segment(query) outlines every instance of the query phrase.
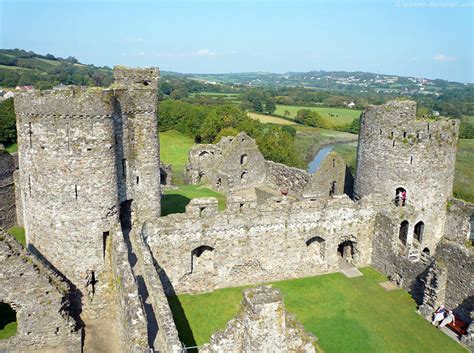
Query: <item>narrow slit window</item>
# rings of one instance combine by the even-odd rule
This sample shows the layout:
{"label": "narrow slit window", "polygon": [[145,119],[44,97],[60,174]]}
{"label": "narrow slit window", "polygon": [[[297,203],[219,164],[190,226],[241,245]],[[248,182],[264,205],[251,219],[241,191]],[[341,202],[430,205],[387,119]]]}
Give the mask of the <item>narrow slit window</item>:
{"label": "narrow slit window", "polygon": [[403,132],[403,137],[406,138],[407,134],[407,132]]}
{"label": "narrow slit window", "polygon": [[32,148],[32,133],[33,135],[32,128],[32,124],[33,123],[29,122],[29,130],[28,132],[29,136],[29,140],[30,148]]}
{"label": "narrow slit window", "polygon": [[107,241],[109,237],[110,233],[107,231],[105,232],[103,232],[103,258],[105,259],[107,243]]}
{"label": "narrow slit window", "polygon": [[395,145],[395,140],[393,140],[392,145],[393,148]]}
{"label": "narrow slit window", "polygon": [[139,176],[136,176],[136,184],[138,185],[140,180]]}
{"label": "narrow slit window", "polygon": [[75,198],[77,201],[78,197],[78,187],[79,186],[75,185]]}
{"label": "narrow slit window", "polygon": [[125,177],[126,177],[126,171],[127,173],[126,168],[127,167],[126,163],[127,165],[126,161],[127,163],[126,159],[122,159],[122,176]]}
{"label": "narrow slit window", "polygon": [[413,164],[413,156],[410,156],[410,164]]}

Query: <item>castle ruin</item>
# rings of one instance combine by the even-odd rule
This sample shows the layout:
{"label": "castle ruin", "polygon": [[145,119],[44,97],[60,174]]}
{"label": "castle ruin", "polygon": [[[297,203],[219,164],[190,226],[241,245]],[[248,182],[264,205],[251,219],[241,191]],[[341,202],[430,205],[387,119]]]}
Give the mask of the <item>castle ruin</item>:
{"label": "castle ruin", "polygon": [[[81,352],[97,339],[95,329],[105,314],[109,337],[117,337],[117,349],[124,352],[181,352],[181,345],[166,296],[184,293],[200,293],[220,288],[311,276],[339,271],[341,260],[356,266],[373,266],[411,293],[420,306],[420,313],[427,315],[442,301],[468,322],[472,322],[474,286],[471,277],[474,272],[473,249],[467,246],[474,206],[451,197],[459,122],[447,119],[428,120],[416,118],[416,103],[409,101],[392,101],[380,106],[369,106],[362,116],[357,155],[357,172],[354,179],[340,156],[330,152],[313,175],[302,170],[265,160],[254,141],[244,133],[223,139],[215,145],[196,145],[190,152],[185,174],[189,183],[204,183],[227,195],[227,209],[219,212],[215,198],[193,199],[183,213],[160,217],[161,177],[170,175],[171,171],[160,165],[156,114],[159,70],[116,67],[114,71],[115,83],[107,89],[74,87],[22,93],[15,97],[19,150],[19,167],[12,190],[12,170],[4,174],[10,198],[15,198],[17,223],[25,226],[28,252],[7,235],[0,236],[0,258],[15,254],[18,264],[1,270],[8,274],[0,279],[0,300],[17,308],[20,331],[0,346],[9,352],[63,349],[69,352]],[[46,311],[44,301],[36,308],[17,287],[27,270],[20,270],[37,263],[41,271],[30,275],[29,285],[45,289],[49,278],[52,311],[61,313],[60,317],[52,315],[47,326],[38,321],[25,322],[29,310]],[[205,351],[219,351],[229,337],[250,347],[259,340],[229,326],[229,330],[214,335]],[[252,302],[246,293],[247,308],[282,306],[279,296],[269,288],[257,291],[262,302]],[[297,335],[273,335],[290,352],[295,341],[283,337],[300,337],[301,345],[312,340],[299,330]],[[272,308],[261,321],[272,327],[276,315]],[[11,201],[0,206],[11,211],[10,224],[14,214]],[[403,191],[407,193],[405,203],[394,199]],[[472,345],[472,330],[463,340]],[[42,335],[47,338],[40,344],[32,338]],[[234,322],[244,321],[253,326],[244,315]]]}

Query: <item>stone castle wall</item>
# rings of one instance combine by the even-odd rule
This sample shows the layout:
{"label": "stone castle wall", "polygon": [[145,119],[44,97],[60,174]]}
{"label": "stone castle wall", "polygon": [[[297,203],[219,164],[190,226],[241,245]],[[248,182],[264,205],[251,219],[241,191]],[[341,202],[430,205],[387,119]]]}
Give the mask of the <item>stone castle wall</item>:
{"label": "stone castle wall", "polygon": [[14,173],[16,168],[14,158],[5,150],[0,149],[0,229],[8,229],[17,223],[15,200]]}
{"label": "stone castle wall", "polygon": [[217,202],[197,203],[189,204],[185,214],[176,214],[163,217],[147,224],[145,229],[147,241],[156,259],[166,274],[176,293],[190,292],[195,293],[226,287],[317,275],[338,270],[338,247],[342,242],[353,241],[353,255],[346,260],[357,266],[365,266],[371,264],[372,237],[375,212],[370,203],[370,198],[354,203],[346,195],[322,202],[310,201],[293,202],[279,201],[252,209],[242,208],[241,212],[217,212]]}
{"label": "stone castle wall", "polygon": [[215,333],[211,336],[210,343],[204,345],[199,351],[207,353],[230,352],[263,352],[267,353],[274,352],[300,352],[311,353],[320,352],[314,345],[316,338],[311,334],[305,331],[304,327],[290,314],[286,312],[282,296],[279,290],[266,286],[254,287],[243,292],[243,299],[237,317],[229,321],[225,330]]}
{"label": "stone castle wall", "polygon": [[265,179],[266,175],[265,161],[254,140],[243,132],[235,136],[224,137],[216,144],[195,145],[189,153],[189,157],[186,169],[186,179],[190,184],[206,183],[210,185],[217,191],[226,192],[252,188],[261,185]]}
{"label": "stone castle wall", "polygon": [[81,325],[71,316],[70,287],[66,283],[29,254],[12,238],[8,234],[0,233],[0,302],[9,304],[16,312],[18,325],[16,335],[6,340],[0,340],[0,352],[36,352],[40,351],[47,352],[81,352]]}
{"label": "stone castle wall", "polygon": [[303,190],[310,180],[312,176],[306,171],[301,169],[289,167],[285,165],[271,161],[266,160],[267,176],[266,182],[270,185],[280,190],[284,190],[288,191],[289,195],[294,196],[300,196]]}
{"label": "stone castle wall", "polygon": [[355,183],[355,192],[359,197],[377,192],[388,206],[393,202],[397,188],[403,187],[407,192],[407,205],[403,211],[411,217],[409,228],[409,236],[408,243],[412,243],[413,226],[420,221],[424,222],[424,234],[419,248],[427,248],[433,251],[443,234],[447,200],[452,194],[452,187],[454,175],[454,167],[458,135],[459,121],[446,119],[426,120],[416,118],[416,103],[411,101],[392,101],[380,106],[369,106],[361,117],[357,161],[357,177]]}

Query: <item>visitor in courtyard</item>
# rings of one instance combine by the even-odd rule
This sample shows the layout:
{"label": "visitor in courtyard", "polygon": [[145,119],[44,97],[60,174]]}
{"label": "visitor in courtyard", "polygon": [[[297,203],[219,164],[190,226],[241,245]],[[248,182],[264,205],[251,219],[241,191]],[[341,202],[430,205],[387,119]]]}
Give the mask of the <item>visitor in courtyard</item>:
{"label": "visitor in courtyard", "polygon": [[402,191],[401,193],[402,199],[402,206],[405,206],[407,197],[407,195],[406,191]]}
{"label": "visitor in courtyard", "polygon": [[432,322],[433,325],[435,325],[439,323],[443,320],[444,320],[446,311],[444,305],[440,305],[440,307],[434,312],[434,316]]}
{"label": "visitor in courtyard", "polygon": [[453,312],[450,310],[447,315],[444,319],[439,326],[439,328],[441,328],[451,323],[455,323],[455,320]]}

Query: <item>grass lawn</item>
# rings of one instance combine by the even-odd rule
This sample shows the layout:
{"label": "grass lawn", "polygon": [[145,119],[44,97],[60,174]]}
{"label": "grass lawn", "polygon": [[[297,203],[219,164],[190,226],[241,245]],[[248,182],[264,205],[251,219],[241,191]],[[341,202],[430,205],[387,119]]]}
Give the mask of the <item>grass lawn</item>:
{"label": "grass lawn", "polygon": [[254,113],[252,112],[248,112],[249,117],[256,120],[260,121],[262,123],[270,123],[282,125],[295,125],[295,122],[280,118],[263,114]]}
{"label": "grass lawn", "polygon": [[[402,290],[387,292],[377,284],[386,278],[372,269],[361,269],[365,276],[349,279],[340,273],[278,282],[272,284],[283,292],[286,309],[290,312],[294,313],[307,330],[315,334],[319,340],[319,344],[326,353],[346,352],[357,353],[370,353],[391,352],[396,353],[467,352],[462,347],[437,329],[415,312],[416,306],[409,294]],[[225,328],[227,321],[234,317],[238,310],[243,288],[227,288],[209,293],[194,295],[182,295],[177,298],[169,298],[181,339],[187,346],[200,345],[209,341],[211,334],[217,330]]]}
{"label": "grass lawn", "polygon": [[174,213],[184,213],[186,205],[194,198],[211,197],[216,197],[218,200],[218,210],[224,210],[226,206],[226,201],[225,196],[207,188],[197,185],[182,185],[177,189],[168,189],[164,190],[164,195],[161,201],[162,210],[161,211],[162,216]]}
{"label": "grass lawn", "polygon": [[188,160],[188,153],[194,143],[193,139],[178,132],[173,130],[171,130],[159,133],[160,141],[160,158],[163,163],[172,165],[173,180],[172,181],[174,185],[182,185],[184,182],[184,174],[185,166]]}
{"label": "grass lawn", "polygon": [[14,310],[7,304],[0,302],[0,340],[9,338],[15,335],[17,330],[16,314]]}
{"label": "grass lawn", "polygon": [[7,230],[8,233],[12,236],[19,242],[24,246],[26,246],[26,243],[25,230],[23,227],[15,226]]}
{"label": "grass lawn", "polygon": [[474,139],[460,139],[459,141],[456,159],[455,171],[454,186],[453,193],[455,197],[463,199],[470,202],[474,202]]}
{"label": "grass lawn", "polygon": [[327,121],[334,125],[344,125],[350,123],[355,119],[358,119],[361,113],[360,110],[340,108],[316,107],[305,107],[297,106],[281,105],[277,105],[276,107],[275,115],[283,116],[286,110],[290,112],[290,118],[295,118],[298,111],[302,109],[308,109],[316,111]]}

